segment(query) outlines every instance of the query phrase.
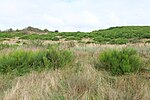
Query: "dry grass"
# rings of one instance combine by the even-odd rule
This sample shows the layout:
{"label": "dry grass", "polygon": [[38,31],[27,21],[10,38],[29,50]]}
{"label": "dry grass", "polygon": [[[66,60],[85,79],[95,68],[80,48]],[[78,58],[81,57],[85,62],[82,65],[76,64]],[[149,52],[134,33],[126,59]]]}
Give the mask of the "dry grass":
{"label": "dry grass", "polygon": [[89,65],[86,66],[82,65],[84,66],[80,66],[81,70],[77,72],[73,69],[52,71],[39,73],[32,73],[22,77],[19,77],[13,80],[12,87],[7,89],[4,91],[4,95],[0,96],[5,100],[48,100],[46,99],[59,100],[63,99],[68,100],[74,100],[78,99],[80,100],[91,99],[96,100],[94,99],[101,100],[149,100],[150,98],[150,84],[148,79],[144,79],[139,75],[129,75],[117,77],[113,77],[108,75],[108,73],[104,72],[99,72]]}
{"label": "dry grass", "polygon": [[21,77],[11,78],[11,75],[0,75],[0,99],[5,100],[60,100],[150,100],[150,73],[143,72],[136,74],[127,75],[121,76],[111,76],[108,72],[104,71],[98,71],[94,68],[94,64],[100,51],[101,51],[105,49],[100,47],[95,46],[97,47],[74,47],[71,49],[76,55],[76,59],[73,65],[72,66],[68,66],[63,69],[57,70],[45,71],[40,73],[34,72],[25,75]]}

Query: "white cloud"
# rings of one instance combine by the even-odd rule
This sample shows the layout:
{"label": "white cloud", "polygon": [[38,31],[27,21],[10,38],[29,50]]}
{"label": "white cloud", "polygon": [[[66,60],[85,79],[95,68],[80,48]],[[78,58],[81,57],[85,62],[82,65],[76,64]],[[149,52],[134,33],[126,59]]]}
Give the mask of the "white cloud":
{"label": "white cloud", "polygon": [[149,7],[150,1],[148,0],[116,0],[64,0],[0,0],[0,29],[4,29],[12,27],[13,28],[21,28],[26,27],[30,25],[31,26],[42,28],[50,28],[48,29],[53,30],[57,29],[63,31],[91,31],[96,29],[110,27],[110,26],[129,25],[150,25],[150,21],[149,16],[150,18],[149,10],[150,12],[150,5]]}
{"label": "white cloud", "polygon": [[64,25],[64,23],[62,19],[52,16],[53,15],[44,14],[42,18],[43,20],[47,21],[47,23],[53,26],[62,25]]}
{"label": "white cloud", "polygon": [[81,25],[82,26],[86,25],[91,26],[97,24],[99,21],[97,16],[88,11],[80,11],[82,12],[75,13],[71,13],[65,14],[67,15],[63,17],[66,22],[66,24],[76,26]]}
{"label": "white cloud", "polygon": [[98,17],[90,12],[86,11],[83,11],[83,17],[84,19],[82,20],[85,20],[85,23],[90,25],[94,25],[98,23],[99,21]]}
{"label": "white cloud", "polygon": [[117,13],[111,12],[109,15],[110,19],[113,25],[114,24],[119,24],[120,23],[120,19],[119,18],[116,14]]}

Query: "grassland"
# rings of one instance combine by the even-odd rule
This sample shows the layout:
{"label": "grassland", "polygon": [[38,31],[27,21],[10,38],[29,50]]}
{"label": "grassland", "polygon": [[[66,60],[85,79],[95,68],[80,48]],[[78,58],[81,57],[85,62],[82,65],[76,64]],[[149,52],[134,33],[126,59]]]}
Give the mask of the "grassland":
{"label": "grassland", "polygon": [[[0,35],[0,99],[3,100],[69,100],[150,100],[150,47],[149,43],[150,33],[150,26],[127,26],[125,27],[114,27],[107,29],[103,30],[99,30],[91,32],[49,32],[46,34],[27,34],[19,32],[1,32]],[[120,50],[123,48],[133,48],[138,56],[142,62],[141,68],[137,71],[133,73],[127,73],[120,75],[112,75],[110,71],[103,69],[97,69],[98,64],[100,55],[104,52],[108,50]],[[128,58],[130,55],[125,56],[125,52],[121,54],[123,55],[115,57],[123,57]],[[132,61],[136,61],[133,58]]]}

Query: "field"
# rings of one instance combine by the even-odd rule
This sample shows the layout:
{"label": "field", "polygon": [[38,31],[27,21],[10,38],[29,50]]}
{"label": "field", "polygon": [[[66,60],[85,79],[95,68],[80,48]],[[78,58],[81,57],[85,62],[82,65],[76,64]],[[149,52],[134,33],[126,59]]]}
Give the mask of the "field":
{"label": "field", "polygon": [[124,26],[120,27],[113,27],[106,29],[89,32],[55,32],[36,30],[36,31],[30,28],[27,33],[21,30],[13,31],[6,31],[0,32],[0,99],[3,100],[71,100],[150,100],[150,32],[150,26]]}

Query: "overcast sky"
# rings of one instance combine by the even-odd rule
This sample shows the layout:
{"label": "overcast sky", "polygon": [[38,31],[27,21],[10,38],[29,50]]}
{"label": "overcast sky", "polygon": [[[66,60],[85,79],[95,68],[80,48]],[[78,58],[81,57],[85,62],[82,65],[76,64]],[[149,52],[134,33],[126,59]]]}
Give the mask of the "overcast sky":
{"label": "overcast sky", "polygon": [[112,27],[112,26],[139,25],[150,25],[150,0],[0,0],[0,30],[11,28],[17,29],[17,28],[21,29],[28,26],[38,27],[39,28],[44,29],[46,28],[50,30],[55,30],[57,29],[61,31],[90,31],[98,29]]}

